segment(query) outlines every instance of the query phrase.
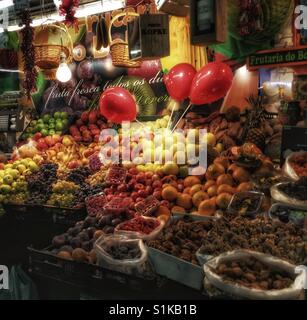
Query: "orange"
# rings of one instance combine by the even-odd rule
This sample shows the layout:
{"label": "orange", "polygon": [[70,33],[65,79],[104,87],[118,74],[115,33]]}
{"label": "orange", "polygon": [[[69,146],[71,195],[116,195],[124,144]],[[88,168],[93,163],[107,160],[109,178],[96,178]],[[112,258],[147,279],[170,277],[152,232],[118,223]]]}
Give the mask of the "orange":
{"label": "orange", "polygon": [[216,202],[217,206],[221,209],[227,209],[230,202],[232,198],[232,195],[228,193],[222,193],[217,197]]}
{"label": "orange", "polygon": [[202,185],[200,184],[196,184],[198,185],[193,185],[195,186],[191,187],[190,191],[190,195],[192,196],[199,191],[201,191],[202,187]]}
{"label": "orange", "polygon": [[186,194],[178,194],[176,203],[177,205],[186,209],[191,209],[192,207],[192,197],[190,195]]}
{"label": "orange", "polygon": [[220,185],[217,190],[217,194],[219,195],[223,193],[225,193],[234,194],[236,190],[232,187],[230,185],[224,184],[222,185]]}
{"label": "orange", "polygon": [[205,200],[209,199],[209,197],[207,193],[203,191],[199,191],[193,195],[192,200],[194,206],[198,208],[201,202]]}
{"label": "orange", "polygon": [[215,185],[211,186],[207,191],[207,192],[210,198],[216,196],[217,194],[218,187]]}
{"label": "orange", "polygon": [[206,182],[203,186],[203,190],[206,191],[211,187],[215,185],[217,183],[213,180],[210,180],[206,181]]}
{"label": "orange", "polygon": [[164,200],[173,201],[177,198],[178,193],[177,189],[172,186],[166,186],[162,191],[162,197]]}
{"label": "orange", "polygon": [[223,174],[218,177],[216,182],[218,186],[225,184],[231,186],[235,183],[234,182],[232,176],[229,174]]}
{"label": "orange", "polygon": [[185,188],[195,186],[193,185],[201,184],[201,181],[199,177],[193,176],[189,176],[184,179],[184,186]]}

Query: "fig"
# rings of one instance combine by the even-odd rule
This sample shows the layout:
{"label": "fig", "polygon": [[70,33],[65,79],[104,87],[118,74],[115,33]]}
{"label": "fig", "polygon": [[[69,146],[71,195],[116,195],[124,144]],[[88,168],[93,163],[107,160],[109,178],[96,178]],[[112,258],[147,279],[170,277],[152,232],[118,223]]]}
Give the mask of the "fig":
{"label": "fig", "polygon": [[81,242],[79,238],[80,237],[75,237],[70,241],[70,246],[71,244],[72,248],[76,249],[74,248],[80,248],[81,246]]}

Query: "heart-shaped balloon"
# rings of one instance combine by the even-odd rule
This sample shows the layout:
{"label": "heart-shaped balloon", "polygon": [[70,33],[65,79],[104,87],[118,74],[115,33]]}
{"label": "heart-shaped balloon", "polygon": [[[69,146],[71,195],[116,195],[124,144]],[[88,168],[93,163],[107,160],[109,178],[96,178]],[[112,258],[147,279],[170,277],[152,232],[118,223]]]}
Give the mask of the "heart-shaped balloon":
{"label": "heart-shaped balloon", "polygon": [[201,105],[205,104],[212,103],[222,98],[226,95],[232,84],[233,78],[233,73],[230,67],[226,64],[222,62],[212,62],[205,65],[202,69],[198,71],[191,85],[190,98],[191,103],[197,105]]}
{"label": "heart-shaped balloon", "polygon": [[189,97],[190,89],[191,89],[191,85],[196,74],[196,69],[190,64],[186,63],[178,64],[171,69],[168,74],[165,75],[163,79],[168,92],[170,96],[174,99],[178,101],[182,101]]}
{"label": "heart-shaped balloon", "polygon": [[114,88],[109,88],[103,92],[101,96],[99,101],[100,111],[103,116],[110,121],[115,123],[120,124],[125,121],[135,121],[137,112],[136,102],[134,98],[129,91],[123,88],[119,87],[112,87]]}

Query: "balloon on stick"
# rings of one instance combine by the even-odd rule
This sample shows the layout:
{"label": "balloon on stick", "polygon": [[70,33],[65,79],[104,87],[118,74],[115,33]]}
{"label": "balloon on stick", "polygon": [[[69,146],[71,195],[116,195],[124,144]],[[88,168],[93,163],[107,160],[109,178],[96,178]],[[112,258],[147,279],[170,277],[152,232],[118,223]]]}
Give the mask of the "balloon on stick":
{"label": "balloon on stick", "polygon": [[233,73],[230,67],[226,64],[222,62],[213,62],[208,64],[198,71],[193,80],[191,85],[190,98],[190,103],[185,110],[179,119],[174,127],[173,133],[179,123],[188,111],[192,104],[197,105],[202,105],[212,103],[226,96],[226,95],[232,84],[233,78]]}
{"label": "balloon on stick", "polygon": [[100,98],[99,103],[100,111],[103,116],[110,121],[115,123],[120,124],[125,121],[129,121],[130,122],[136,120],[137,109],[135,100],[129,91],[123,88],[119,87],[112,87],[114,88],[109,88],[103,92]]}
{"label": "balloon on stick", "polygon": [[213,62],[206,65],[201,69],[197,73],[192,83],[190,95],[189,95],[191,103],[195,105],[200,105],[212,103],[222,98],[226,95],[232,84],[233,78],[233,73],[230,67],[226,64],[222,62]]}
{"label": "balloon on stick", "polygon": [[[170,97],[177,101],[181,102],[182,101],[189,97],[192,82],[196,74],[196,69],[190,64],[186,63],[178,64],[171,69],[168,74],[166,74],[163,78],[166,88]],[[170,117],[167,128],[169,127],[174,111],[173,107]]]}

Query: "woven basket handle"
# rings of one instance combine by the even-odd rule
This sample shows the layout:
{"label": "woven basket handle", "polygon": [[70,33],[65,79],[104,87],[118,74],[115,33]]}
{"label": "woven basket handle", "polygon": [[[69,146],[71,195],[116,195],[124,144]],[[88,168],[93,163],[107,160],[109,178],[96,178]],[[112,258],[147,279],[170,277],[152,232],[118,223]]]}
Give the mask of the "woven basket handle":
{"label": "woven basket handle", "polygon": [[69,42],[69,46],[68,50],[69,50],[71,56],[73,49],[73,42],[68,30],[68,28],[63,23],[63,26],[59,26],[59,25],[52,23],[54,24],[44,25],[42,23],[41,28],[41,29],[52,26],[53,27],[57,28],[58,29],[64,33],[65,33],[65,34],[68,38]]}
{"label": "woven basket handle", "polygon": [[139,16],[139,14],[134,12],[123,12],[125,13],[120,13],[114,16],[114,17],[111,21],[109,27],[109,36],[110,44],[113,40],[112,39],[112,35],[111,31],[113,23],[119,18],[125,16]]}

